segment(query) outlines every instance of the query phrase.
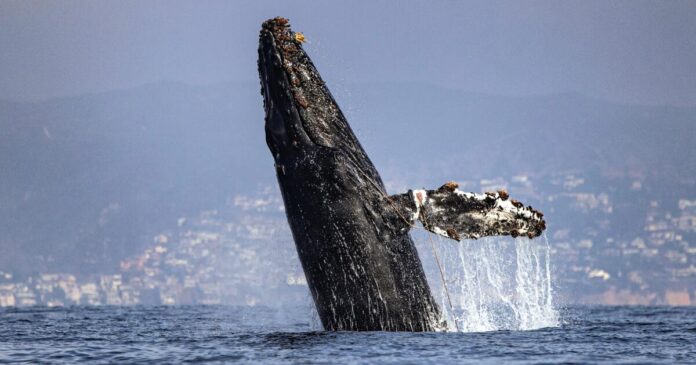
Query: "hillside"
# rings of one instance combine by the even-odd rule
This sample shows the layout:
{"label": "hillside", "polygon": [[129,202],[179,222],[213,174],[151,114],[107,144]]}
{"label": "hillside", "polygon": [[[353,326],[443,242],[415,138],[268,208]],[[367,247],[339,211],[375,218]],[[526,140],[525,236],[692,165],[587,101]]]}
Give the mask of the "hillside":
{"label": "hillside", "polygon": [[[224,84],[212,86],[191,86],[173,83],[158,83],[133,89],[30,103],[0,102],[0,231],[0,270],[21,273],[52,271],[91,273],[115,270],[121,260],[143,249],[157,232],[172,226],[179,217],[193,215],[203,210],[222,208],[238,194],[249,194],[265,186],[275,187],[272,164],[263,135],[263,113],[257,84]],[[444,181],[504,177],[525,174],[549,180],[555,174],[573,172],[602,177],[588,182],[590,188],[601,192],[612,178],[640,177],[667,202],[685,195],[692,196],[696,171],[696,154],[692,153],[696,134],[696,108],[653,107],[618,105],[571,94],[530,97],[507,97],[473,94],[426,85],[349,85],[350,92],[336,94],[351,124],[390,186],[436,186]],[[560,211],[557,216],[572,220],[572,215]]]}

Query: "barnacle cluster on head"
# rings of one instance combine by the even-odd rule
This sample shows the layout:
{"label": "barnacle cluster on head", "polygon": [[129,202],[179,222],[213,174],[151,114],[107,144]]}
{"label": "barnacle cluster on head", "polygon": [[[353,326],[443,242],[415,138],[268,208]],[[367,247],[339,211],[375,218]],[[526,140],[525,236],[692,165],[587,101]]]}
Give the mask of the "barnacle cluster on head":
{"label": "barnacle cluster on head", "polygon": [[264,22],[263,21],[262,28],[268,30],[269,30],[273,32],[280,31],[284,30],[285,28],[289,28],[289,20],[285,18],[281,17],[274,17],[276,18],[269,19]]}
{"label": "barnacle cluster on head", "polygon": [[283,69],[286,71],[288,79],[292,87],[292,93],[296,104],[303,109],[307,109],[310,105],[308,98],[302,90],[302,79],[308,79],[306,68],[301,66],[301,59],[304,57],[301,51],[301,45],[305,40],[303,33],[295,33],[291,29],[288,19],[280,17],[277,17],[266,21],[262,25],[262,38],[264,32],[270,32],[275,44],[275,48],[279,54],[282,64]]}
{"label": "barnacle cluster on head", "polygon": [[292,31],[288,19],[281,17],[276,17],[265,21],[262,25],[262,29],[271,32],[276,42],[279,49],[283,55],[284,58],[289,58],[290,55],[298,50],[298,45],[304,42],[306,37],[301,33],[296,33]]}

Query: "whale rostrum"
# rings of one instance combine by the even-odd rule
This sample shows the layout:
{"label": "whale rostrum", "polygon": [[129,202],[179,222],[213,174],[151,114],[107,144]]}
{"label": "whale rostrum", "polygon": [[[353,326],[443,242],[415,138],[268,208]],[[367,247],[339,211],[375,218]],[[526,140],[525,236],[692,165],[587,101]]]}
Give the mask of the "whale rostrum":
{"label": "whale rostrum", "polygon": [[481,194],[461,192],[456,183],[447,183],[435,190],[414,189],[402,194],[388,195],[380,176],[359,142],[310,58],[303,49],[304,35],[292,31],[287,19],[277,17],[263,23],[259,38],[258,67],[265,112],[266,142],[272,154],[288,220],[307,282],[323,327],[328,330],[430,331],[445,329],[445,323],[428,285],[418,253],[409,233],[418,220],[427,231],[455,240],[497,235],[536,237],[546,228],[542,213],[511,199],[505,191]]}

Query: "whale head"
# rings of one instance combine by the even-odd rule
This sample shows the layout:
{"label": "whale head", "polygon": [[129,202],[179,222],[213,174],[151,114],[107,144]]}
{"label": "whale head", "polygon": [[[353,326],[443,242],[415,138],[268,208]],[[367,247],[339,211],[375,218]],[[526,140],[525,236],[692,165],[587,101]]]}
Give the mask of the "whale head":
{"label": "whale head", "polygon": [[309,151],[324,150],[342,154],[362,174],[374,180],[375,184],[383,190],[383,185],[377,172],[310,58],[303,49],[304,35],[292,31],[287,19],[276,17],[263,23],[259,38],[259,52],[258,66],[264,103],[266,140],[269,148],[277,164],[281,164],[289,158],[295,158],[299,155],[306,155]]}

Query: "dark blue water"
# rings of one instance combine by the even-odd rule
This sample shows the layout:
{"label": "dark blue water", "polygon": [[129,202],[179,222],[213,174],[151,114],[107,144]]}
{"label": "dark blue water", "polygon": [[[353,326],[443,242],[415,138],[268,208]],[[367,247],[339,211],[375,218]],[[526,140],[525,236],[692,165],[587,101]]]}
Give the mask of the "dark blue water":
{"label": "dark blue water", "polygon": [[531,363],[585,362],[624,363],[696,363],[696,308],[640,307],[576,307],[562,310],[562,326],[531,331],[500,331],[477,333],[335,333],[312,330],[307,312],[263,308],[213,307],[198,306],[137,308],[117,307],[88,308],[84,307],[52,309],[48,308],[0,309],[0,362],[98,363],[206,362],[283,363]]}

